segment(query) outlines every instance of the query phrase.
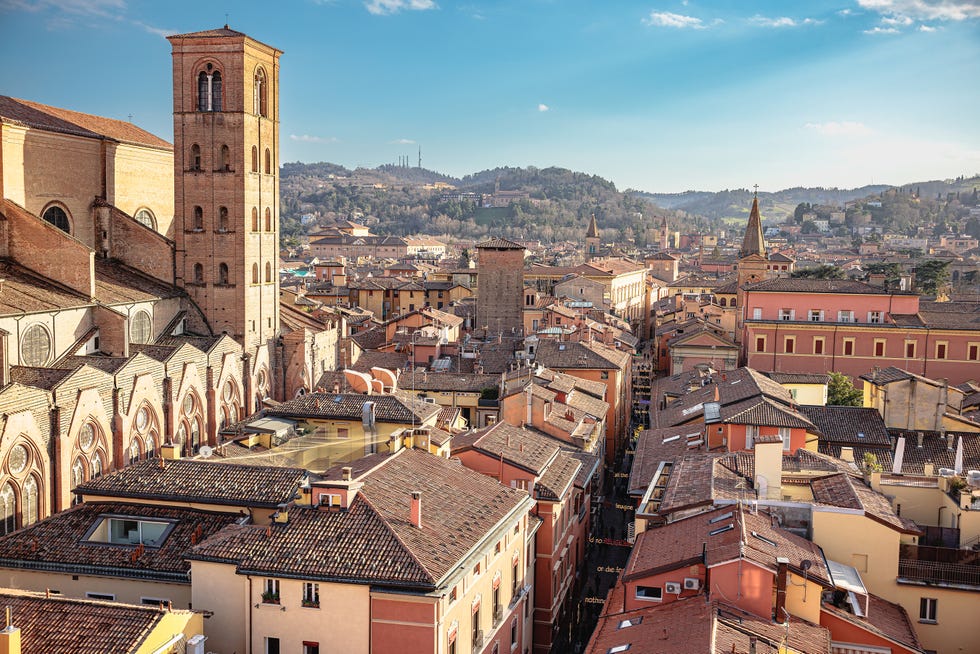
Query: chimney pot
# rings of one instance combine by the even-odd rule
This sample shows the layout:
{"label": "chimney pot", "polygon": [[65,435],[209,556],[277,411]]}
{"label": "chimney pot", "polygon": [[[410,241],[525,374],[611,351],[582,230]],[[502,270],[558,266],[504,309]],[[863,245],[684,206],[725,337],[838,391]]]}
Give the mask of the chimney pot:
{"label": "chimney pot", "polygon": [[410,518],[411,522],[415,527],[420,529],[422,528],[421,509],[421,491],[413,491],[411,495]]}
{"label": "chimney pot", "polygon": [[342,468],[342,481],[352,481],[352,467],[346,466]]}

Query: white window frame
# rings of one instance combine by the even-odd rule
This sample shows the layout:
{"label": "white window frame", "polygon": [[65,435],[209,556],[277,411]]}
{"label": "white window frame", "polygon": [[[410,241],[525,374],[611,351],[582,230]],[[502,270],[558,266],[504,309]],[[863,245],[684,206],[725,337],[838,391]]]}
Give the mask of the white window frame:
{"label": "white window frame", "polygon": [[843,323],[851,323],[855,322],[854,318],[854,314],[853,310],[838,310],[838,322]]}
{"label": "white window frame", "polygon": [[761,320],[762,318],[762,308],[756,307],[757,308],[753,308],[753,319],[756,320]]}
{"label": "white window frame", "polygon": [[867,322],[870,324],[881,324],[883,321],[883,311],[868,311],[867,316]]}
{"label": "white window frame", "polygon": [[795,318],[795,309],[789,308],[791,309],[779,309],[779,320],[784,321],[793,321]]}
{"label": "white window frame", "polygon": [[824,321],[824,310],[817,310],[811,309],[808,313],[808,320],[812,322],[820,322]]}

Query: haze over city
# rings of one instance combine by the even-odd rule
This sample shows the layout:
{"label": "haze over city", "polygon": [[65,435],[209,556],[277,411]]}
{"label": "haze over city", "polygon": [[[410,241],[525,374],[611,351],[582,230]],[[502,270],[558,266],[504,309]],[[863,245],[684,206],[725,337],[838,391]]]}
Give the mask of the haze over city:
{"label": "haze over city", "polygon": [[227,23],[285,50],[282,83],[282,161],[327,161],[369,168],[407,156],[414,166],[421,146],[423,167],[458,176],[501,165],[560,166],[610,177],[619,186],[651,191],[714,190],[759,184],[764,191],[799,185],[855,186],[969,175],[980,171],[980,130],[974,116],[980,101],[980,6],[974,1],[871,0],[795,3],[542,1],[462,2],[423,0],[303,0],[278,6],[205,2],[142,2],[135,0],[1,0],[0,5],[0,88],[5,94],[131,121],[169,140],[172,135],[168,34]]}

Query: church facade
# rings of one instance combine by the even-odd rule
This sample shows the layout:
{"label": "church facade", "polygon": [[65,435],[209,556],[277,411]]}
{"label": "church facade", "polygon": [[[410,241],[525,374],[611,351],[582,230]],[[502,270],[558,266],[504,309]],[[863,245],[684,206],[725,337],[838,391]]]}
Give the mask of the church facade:
{"label": "church facade", "polygon": [[0,510],[0,533],[7,533],[72,505],[72,489],[89,478],[159,454],[164,446],[186,457],[220,441],[220,430],[258,410],[266,400],[280,400],[310,390],[321,371],[338,367],[342,324],[315,320],[293,306],[280,310],[278,245],[279,189],[278,50],[227,28],[169,37],[173,49],[174,145],[126,122],[0,96]]}

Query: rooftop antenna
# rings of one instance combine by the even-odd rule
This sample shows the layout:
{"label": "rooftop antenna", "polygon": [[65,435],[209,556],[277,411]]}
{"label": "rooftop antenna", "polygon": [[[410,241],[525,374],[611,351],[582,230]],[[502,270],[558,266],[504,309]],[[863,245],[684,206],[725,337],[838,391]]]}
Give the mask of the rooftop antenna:
{"label": "rooftop antenna", "polygon": [[418,168],[421,169],[422,165],[421,146],[419,144],[418,153]]}

